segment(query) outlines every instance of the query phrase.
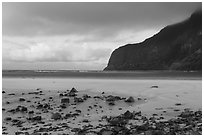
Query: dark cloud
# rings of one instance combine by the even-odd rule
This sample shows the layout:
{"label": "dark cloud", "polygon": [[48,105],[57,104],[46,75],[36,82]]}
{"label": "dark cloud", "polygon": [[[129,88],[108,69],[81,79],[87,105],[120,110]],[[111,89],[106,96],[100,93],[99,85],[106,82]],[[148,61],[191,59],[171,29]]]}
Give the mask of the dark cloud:
{"label": "dark cloud", "polygon": [[174,23],[184,19],[188,17],[192,12],[201,7],[201,3],[140,3],[136,2],[134,3],[3,3],[3,35],[24,35],[28,36],[45,35],[54,35],[77,34],[93,34],[98,35],[102,37],[109,36],[113,35],[121,30],[130,29],[141,30],[145,28],[159,27]]}

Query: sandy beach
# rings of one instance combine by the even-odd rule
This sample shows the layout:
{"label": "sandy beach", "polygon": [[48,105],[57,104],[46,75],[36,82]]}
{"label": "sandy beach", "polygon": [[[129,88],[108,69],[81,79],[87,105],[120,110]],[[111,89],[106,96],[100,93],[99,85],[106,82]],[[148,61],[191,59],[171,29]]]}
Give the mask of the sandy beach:
{"label": "sandy beach", "polygon": [[[202,134],[202,88],[202,80],[126,80],[126,83],[122,84],[125,81],[115,80],[106,80],[103,83],[99,80],[89,81],[89,84],[82,81],[88,81],[88,79],[81,80],[81,82],[76,83],[76,81],[72,80],[74,82],[58,79],[54,79],[55,82],[44,79],[30,79],[22,79],[17,82],[15,86],[11,79],[6,79],[8,80],[3,79],[2,104],[2,118],[3,134],[7,134],[11,135],[16,134],[53,134],[57,135],[62,134],[115,134],[198,134]],[[32,83],[28,87],[27,83]],[[63,86],[63,80],[66,84]],[[71,88],[72,84],[75,88]],[[91,87],[88,91],[87,87]]]}

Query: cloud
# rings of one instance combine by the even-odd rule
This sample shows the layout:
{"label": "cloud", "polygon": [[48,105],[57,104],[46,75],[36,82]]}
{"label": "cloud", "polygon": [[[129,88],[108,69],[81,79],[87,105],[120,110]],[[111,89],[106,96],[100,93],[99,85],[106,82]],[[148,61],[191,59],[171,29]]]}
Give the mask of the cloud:
{"label": "cloud", "polygon": [[18,36],[54,35],[83,34],[93,34],[97,35],[101,37],[108,37],[116,34],[120,31],[128,29],[134,29],[140,31],[145,28],[147,29],[156,28],[160,28],[165,25],[174,23],[182,20],[188,17],[193,11],[199,7],[201,7],[201,3],[177,3],[140,3],[136,2],[134,3],[3,3],[3,35]]}
{"label": "cloud", "polygon": [[[93,45],[97,43],[88,43],[92,45],[89,45],[81,43],[72,43],[74,42],[68,43],[64,43],[56,42],[58,43],[34,42],[26,42],[26,43],[31,45],[26,45],[13,42],[4,39],[3,44],[3,60],[5,61],[30,62],[81,62],[100,61],[108,58],[111,52],[111,49],[107,48],[94,48]],[[56,44],[61,44],[59,45],[54,45]]]}

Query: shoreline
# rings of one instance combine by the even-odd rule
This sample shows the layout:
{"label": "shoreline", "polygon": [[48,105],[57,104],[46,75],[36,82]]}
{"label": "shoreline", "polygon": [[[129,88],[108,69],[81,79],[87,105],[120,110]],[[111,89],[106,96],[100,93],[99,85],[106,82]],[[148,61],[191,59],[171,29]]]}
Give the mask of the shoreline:
{"label": "shoreline", "polygon": [[202,80],[202,72],[193,72],[173,71],[138,71],[122,72],[118,71],[114,72],[95,72],[90,71],[84,72],[63,71],[51,72],[44,72],[26,71],[22,71],[18,70],[20,71],[3,71],[2,73],[2,77],[5,78],[78,78],[83,79],[92,78],[99,79],[97,78],[104,79],[163,79],[182,79],[180,80],[187,79],[197,79]]}

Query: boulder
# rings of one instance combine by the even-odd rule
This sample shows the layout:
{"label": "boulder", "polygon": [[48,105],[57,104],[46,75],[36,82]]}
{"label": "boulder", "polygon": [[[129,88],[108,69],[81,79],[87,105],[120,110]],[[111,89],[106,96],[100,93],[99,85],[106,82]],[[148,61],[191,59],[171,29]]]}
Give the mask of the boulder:
{"label": "boulder", "polygon": [[90,121],[87,119],[85,119],[81,122],[88,123]]}
{"label": "boulder", "polygon": [[135,102],[134,98],[131,96],[124,101],[130,103],[131,103]]}
{"label": "boulder", "polygon": [[114,96],[110,95],[108,97],[107,95],[106,101],[115,101],[115,100]]}
{"label": "boulder", "polygon": [[23,106],[18,106],[15,111],[18,112],[27,112],[27,107]]}
{"label": "boulder", "polygon": [[123,115],[125,119],[132,119],[134,116],[133,112],[132,114],[128,109]]}
{"label": "boulder", "polygon": [[115,105],[114,101],[112,101],[108,103],[111,107],[112,106]]}
{"label": "boulder", "polygon": [[66,104],[62,104],[59,106],[63,109],[67,108],[66,107]]}
{"label": "boulder", "polygon": [[74,101],[74,102],[81,103],[79,102],[83,102],[85,101],[81,98],[76,98],[75,96]]}
{"label": "boulder", "polygon": [[76,92],[69,92],[67,95],[71,97],[74,97],[78,95],[74,93]]}
{"label": "boulder", "polygon": [[64,96],[61,92],[59,95],[60,97]]}
{"label": "boulder", "polygon": [[63,117],[66,119],[73,117],[72,116],[72,114],[67,114]]}
{"label": "boulder", "polygon": [[62,117],[60,113],[53,113],[51,117],[51,119],[58,120],[62,118]]}
{"label": "boulder", "polygon": [[71,93],[77,93],[78,91],[74,88],[72,88],[70,92]]}
{"label": "boulder", "polygon": [[7,117],[6,116],[5,121],[11,121],[13,119],[11,117]]}
{"label": "boulder", "polygon": [[36,116],[31,119],[33,121],[41,121],[42,119],[42,117],[40,116]]}
{"label": "boulder", "polygon": [[19,102],[20,100],[21,102],[26,100],[23,98],[19,98]]}
{"label": "boulder", "polygon": [[27,113],[31,114],[34,114],[34,111],[30,111]]}
{"label": "boulder", "polygon": [[86,99],[90,98],[92,97],[86,94],[84,94],[83,97],[84,100],[88,100]]}
{"label": "boulder", "polygon": [[152,86],[150,87],[152,88],[158,88],[158,86],[154,86],[156,85]]}
{"label": "boulder", "polygon": [[62,98],[61,101],[61,103],[69,103],[69,98]]}

